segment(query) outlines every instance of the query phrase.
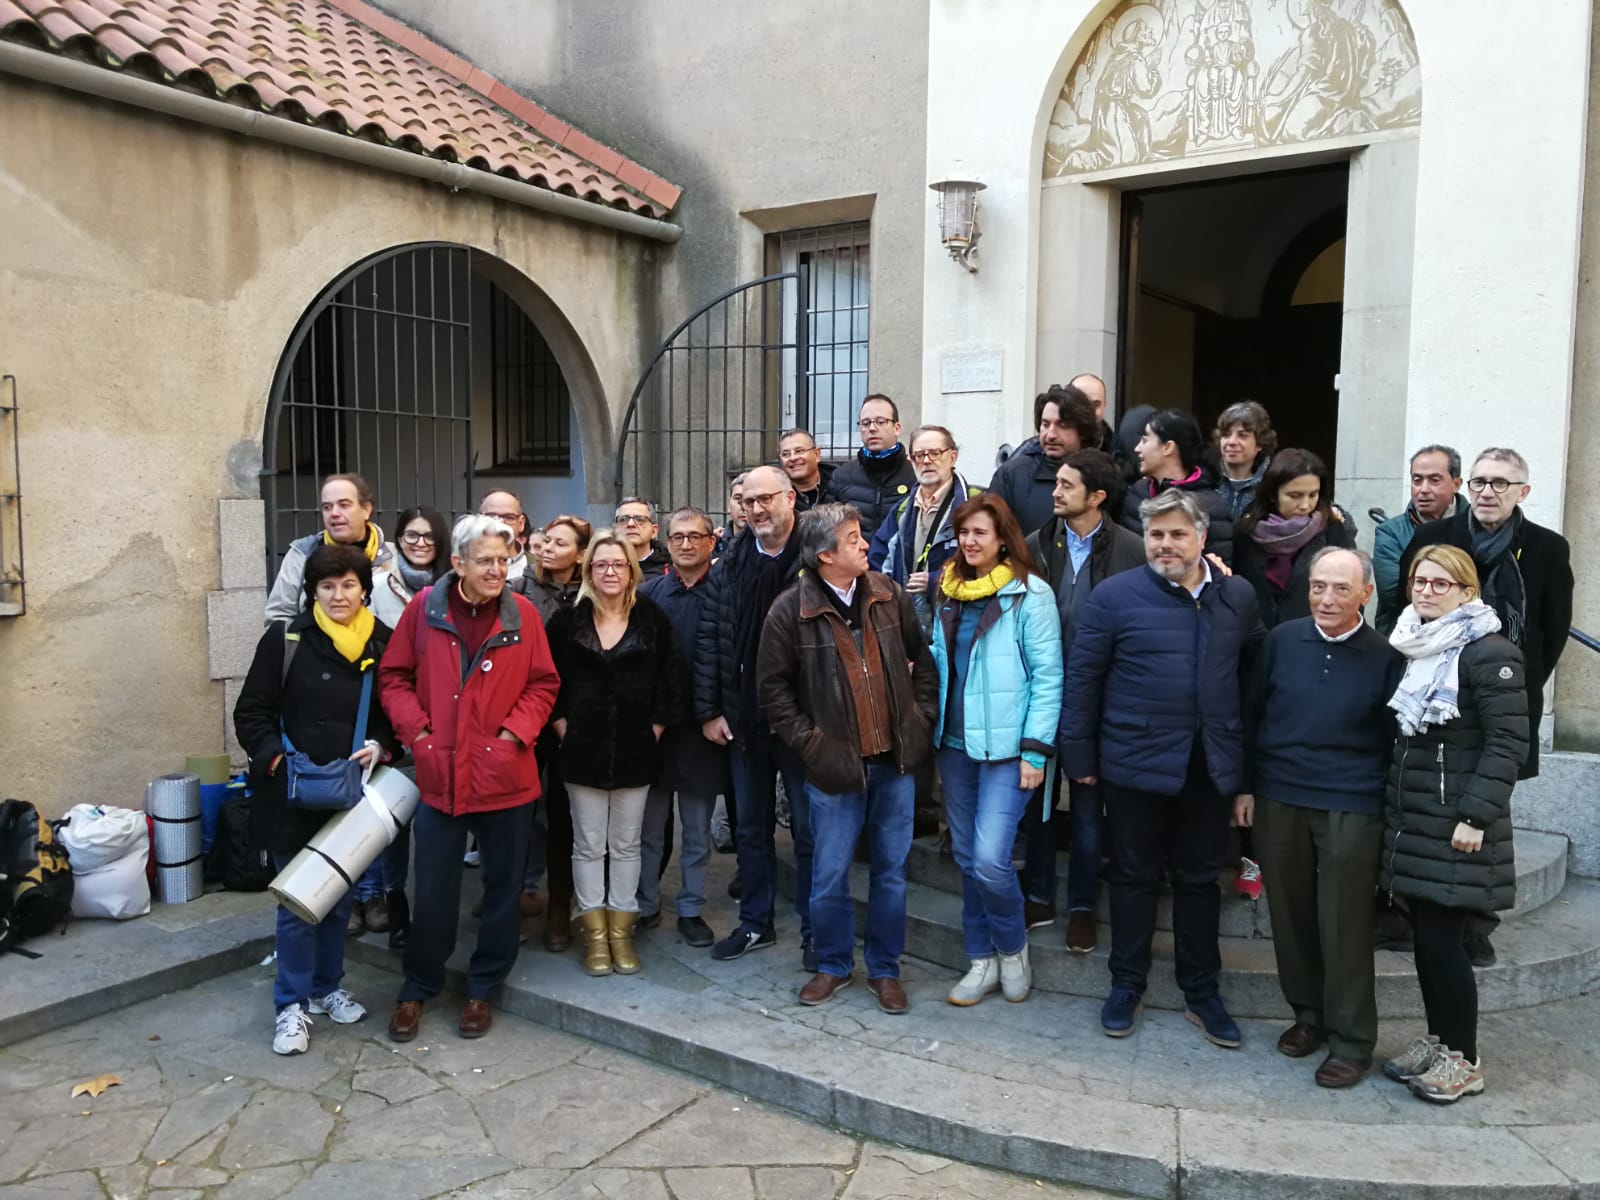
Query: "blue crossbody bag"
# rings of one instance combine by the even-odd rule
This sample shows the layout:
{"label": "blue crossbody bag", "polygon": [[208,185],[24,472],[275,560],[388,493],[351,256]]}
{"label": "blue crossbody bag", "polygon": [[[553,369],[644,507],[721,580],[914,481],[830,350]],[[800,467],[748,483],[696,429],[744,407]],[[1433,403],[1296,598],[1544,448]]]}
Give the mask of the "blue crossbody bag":
{"label": "blue crossbody bag", "polygon": [[[317,764],[293,746],[280,715],[280,729],[283,746],[287,806],[296,809],[320,811],[340,811],[350,809],[361,800],[366,772],[359,762],[348,757],[325,764]],[[364,744],[369,715],[374,667],[367,670],[364,675],[351,753],[359,751]],[[299,637],[286,633],[282,680],[286,681]]]}

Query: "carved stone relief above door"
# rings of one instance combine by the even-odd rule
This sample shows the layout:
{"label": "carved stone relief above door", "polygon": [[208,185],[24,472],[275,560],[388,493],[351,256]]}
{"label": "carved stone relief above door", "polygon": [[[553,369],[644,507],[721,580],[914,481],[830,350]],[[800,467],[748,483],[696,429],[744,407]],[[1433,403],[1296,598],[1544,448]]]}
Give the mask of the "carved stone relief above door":
{"label": "carved stone relief above door", "polygon": [[1045,178],[1141,166],[1169,160],[1368,135],[1420,124],[1421,84],[1415,40],[1403,10],[1392,0],[1125,0],[1100,23],[1070,71],[1051,115],[1044,160]]}

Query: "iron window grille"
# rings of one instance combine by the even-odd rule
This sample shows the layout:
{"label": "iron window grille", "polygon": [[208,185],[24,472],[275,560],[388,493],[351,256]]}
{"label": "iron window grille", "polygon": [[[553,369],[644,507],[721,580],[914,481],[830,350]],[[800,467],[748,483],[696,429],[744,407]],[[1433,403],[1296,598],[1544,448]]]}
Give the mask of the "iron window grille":
{"label": "iron window grille", "polygon": [[518,305],[493,284],[489,285],[492,393],[492,468],[497,471],[531,474],[571,474],[571,398],[561,369],[545,338]]}
{"label": "iron window grille", "polygon": [[825,459],[844,459],[853,454],[858,443],[855,423],[860,404],[868,392],[870,317],[870,224],[864,221],[790,231],[777,236],[780,268],[789,272],[805,265],[810,276],[804,299],[807,330],[804,372],[808,384],[803,403],[797,403],[795,372],[785,370],[784,425],[802,424],[811,432]]}

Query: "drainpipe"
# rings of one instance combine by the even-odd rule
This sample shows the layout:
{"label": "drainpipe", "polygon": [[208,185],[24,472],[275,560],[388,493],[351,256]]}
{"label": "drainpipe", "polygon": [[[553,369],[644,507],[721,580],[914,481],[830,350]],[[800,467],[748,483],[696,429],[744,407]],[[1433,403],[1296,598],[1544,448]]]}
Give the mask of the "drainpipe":
{"label": "drainpipe", "polygon": [[32,48],[0,40],[0,71],[227,131],[438,184],[455,191],[470,191],[550,214],[670,244],[679,241],[683,232],[681,225],[606,206],[491,173],[290,120]]}

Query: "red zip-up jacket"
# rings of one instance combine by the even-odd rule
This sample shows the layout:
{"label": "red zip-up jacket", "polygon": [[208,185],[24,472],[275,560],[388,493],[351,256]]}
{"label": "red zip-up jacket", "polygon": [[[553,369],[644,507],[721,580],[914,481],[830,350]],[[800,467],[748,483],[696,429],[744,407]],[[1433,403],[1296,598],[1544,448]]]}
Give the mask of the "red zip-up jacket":
{"label": "red zip-up jacket", "polygon": [[[531,603],[507,589],[501,593],[496,621],[478,653],[469,659],[449,617],[448,598],[459,578],[453,570],[411,601],[400,618],[378,670],[381,701],[401,741],[412,749],[423,802],[450,815],[499,810],[534,801],[540,793],[534,746],[552,710],[560,685],[541,620]],[[517,743],[499,737],[502,728],[517,736]]]}

